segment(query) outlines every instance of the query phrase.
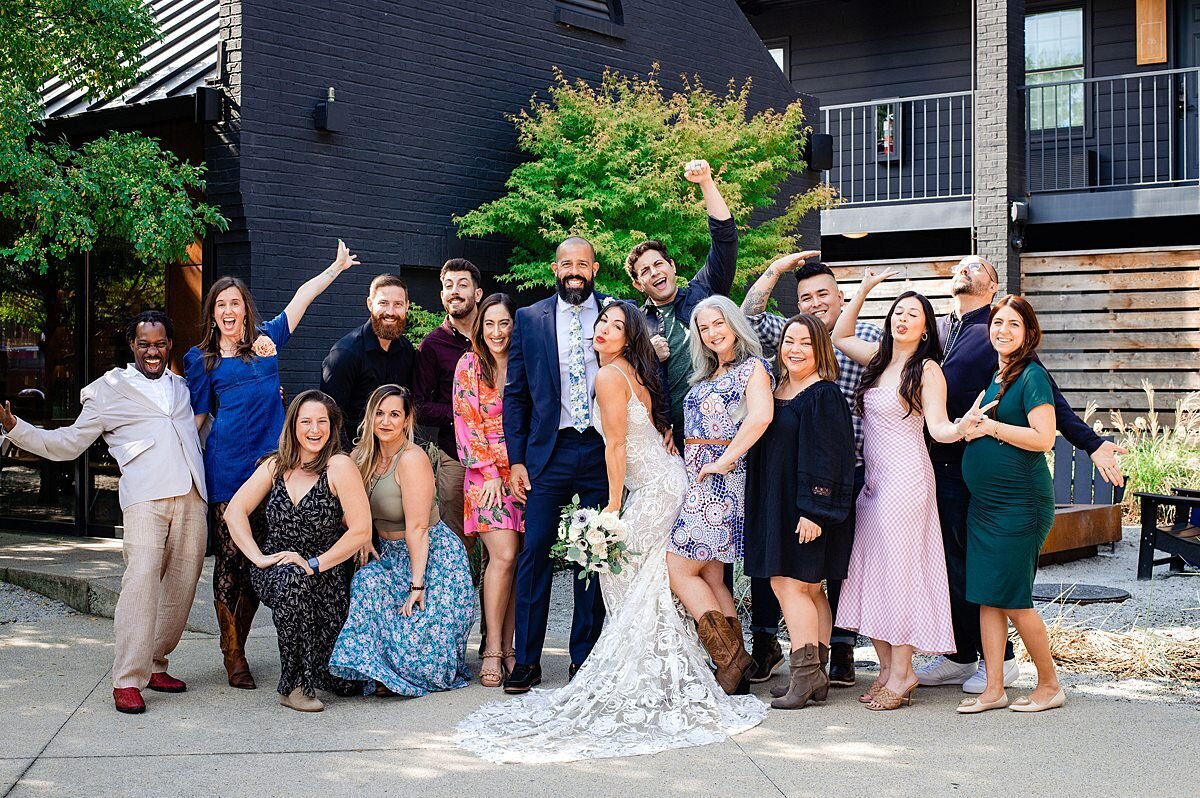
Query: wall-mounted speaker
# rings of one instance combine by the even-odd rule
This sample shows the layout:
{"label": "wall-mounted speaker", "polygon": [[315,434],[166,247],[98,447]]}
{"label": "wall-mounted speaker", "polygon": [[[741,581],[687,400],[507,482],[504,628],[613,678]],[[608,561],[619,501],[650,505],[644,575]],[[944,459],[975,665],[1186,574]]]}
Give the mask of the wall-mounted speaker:
{"label": "wall-mounted speaker", "polygon": [[833,137],[829,134],[814,133],[809,135],[802,154],[809,170],[815,172],[828,171],[833,166]]}

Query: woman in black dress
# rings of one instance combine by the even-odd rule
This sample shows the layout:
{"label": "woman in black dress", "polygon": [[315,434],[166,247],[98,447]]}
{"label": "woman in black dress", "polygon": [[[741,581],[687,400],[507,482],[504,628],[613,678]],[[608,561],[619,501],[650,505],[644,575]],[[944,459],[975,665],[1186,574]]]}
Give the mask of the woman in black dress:
{"label": "woman in black dress", "polygon": [[[300,711],[316,712],[325,708],[314,692],[319,688],[345,695],[355,692],[353,684],[331,676],[327,664],[349,609],[349,577],[347,560],[362,549],[371,547],[371,516],[368,499],[357,468],[348,456],[339,453],[341,413],[332,399],[319,391],[307,390],[294,399],[287,411],[277,453],[268,456],[232,498],[223,514],[234,542],[256,568],[250,572],[251,582],[261,602],[272,608],[282,664],[278,689],[281,705]],[[252,533],[249,515],[266,498],[267,531],[261,550]]]}
{"label": "woman in black dress", "polygon": [[782,608],[791,643],[789,687],[772,691],[776,698],[770,706],[781,709],[799,709],[810,700],[825,701],[829,683],[825,670],[833,618],[821,580],[846,578],[854,532],[846,522],[853,498],[855,448],[849,405],[835,383],[840,374],[829,334],[819,318],[801,313],[786,322],[778,348],[774,417],[769,428],[750,453],[747,477],[745,551],[744,573],[752,577],[768,577]]}

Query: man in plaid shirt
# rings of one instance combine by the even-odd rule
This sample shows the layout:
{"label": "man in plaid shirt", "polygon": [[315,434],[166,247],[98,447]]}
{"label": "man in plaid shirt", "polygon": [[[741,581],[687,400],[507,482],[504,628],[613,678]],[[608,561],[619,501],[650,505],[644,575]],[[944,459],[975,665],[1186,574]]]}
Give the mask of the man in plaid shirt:
{"label": "man in plaid shirt", "polygon": [[[820,252],[808,251],[784,256],[773,262],[749,290],[741,307],[759,338],[765,356],[773,360],[786,324],[785,317],[765,312],[766,304],[781,275],[796,270],[798,307],[800,312],[817,316],[831,332],[844,306],[844,297],[830,268],[824,263],[804,263],[809,257],[819,257]],[[777,639],[780,610],[768,579],[754,579],[751,584],[753,616],[751,626],[755,665],[749,681],[761,682],[769,679],[783,657]],[[864,482],[862,420],[855,410],[855,395],[866,368],[835,349],[840,374],[837,384],[850,406],[856,446],[855,499]],[[835,627],[832,631],[829,674],[831,685],[852,686],[855,681],[853,649],[856,639],[855,633]],[[856,323],[855,336],[869,342],[879,341],[883,331],[876,325],[861,320]],[[828,580],[827,585],[828,596],[835,618],[841,586],[841,580]],[[847,528],[853,529],[853,505]]]}

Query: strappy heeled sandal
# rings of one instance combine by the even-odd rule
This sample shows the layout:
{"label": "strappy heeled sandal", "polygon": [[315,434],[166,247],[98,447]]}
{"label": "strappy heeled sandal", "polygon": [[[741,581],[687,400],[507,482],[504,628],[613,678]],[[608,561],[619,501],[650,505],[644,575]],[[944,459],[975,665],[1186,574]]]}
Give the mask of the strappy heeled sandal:
{"label": "strappy heeled sandal", "polygon": [[867,709],[873,711],[888,711],[898,709],[906,704],[911,707],[916,686],[915,684],[902,694],[898,694],[885,687],[881,687],[872,702],[866,705]]}
{"label": "strappy heeled sandal", "polygon": [[865,704],[870,704],[875,698],[879,690],[884,687],[884,683],[877,679],[876,678],[866,692],[858,697],[858,702]]}
{"label": "strappy heeled sandal", "polygon": [[491,670],[487,669],[481,665],[479,676],[481,685],[491,688],[499,687],[502,683],[504,676],[503,670],[504,668],[503,661],[504,653],[501,651],[484,651],[482,656],[485,661],[488,659],[495,659],[500,660],[500,670]]}
{"label": "strappy heeled sandal", "polygon": [[[510,649],[503,652],[503,658],[502,667],[504,672],[505,678],[513,671],[516,666],[516,649]],[[508,660],[513,660],[513,666],[508,666]]]}

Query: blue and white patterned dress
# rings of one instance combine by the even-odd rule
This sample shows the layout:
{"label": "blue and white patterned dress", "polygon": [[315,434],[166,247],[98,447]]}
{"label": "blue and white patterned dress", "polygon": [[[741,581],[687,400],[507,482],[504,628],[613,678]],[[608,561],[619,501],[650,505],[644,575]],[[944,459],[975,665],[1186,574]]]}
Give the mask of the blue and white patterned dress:
{"label": "blue and white patterned dress", "polygon": [[[702,467],[719,459],[725,452],[726,446],[717,444],[685,444],[684,455],[689,484],[680,515],[672,530],[667,550],[688,559],[702,561],[717,560],[728,564],[743,555],[744,502],[746,481],[746,459],[744,454],[727,475],[709,475],[702,483],[696,479]],[[718,377],[695,383],[684,400],[685,438],[731,441],[738,432],[740,421],[733,418],[735,411],[744,403],[747,386],[756,362],[770,374],[770,368],[763,358],[751,357]]]}
{"label": "blue and white patterned dress", "polygon": [[[428,532],[428,555],[424,578],[426,588],[425,607],[406,617],[401,611],[411,589],[412,569],[408,547],[404,540],[379,539],[379,559],[359,569],[352,580],[349,614],[330,657],[329,672],[344,679],[367,681],[365,688],[370,693],[378,681],[398,695],[414,697],[466,686],[472,676],[466,662],[466,642],[474,617],[475,597],[466,551],[457,536],[438,518],[436,509],[432,510]],[[370,491],[373,520],[381,528],[393,521],[403,524],[402,514],[398,519],[387,512],[398,510],[403,501],[394,476],[395,462],[390,471]]]}

